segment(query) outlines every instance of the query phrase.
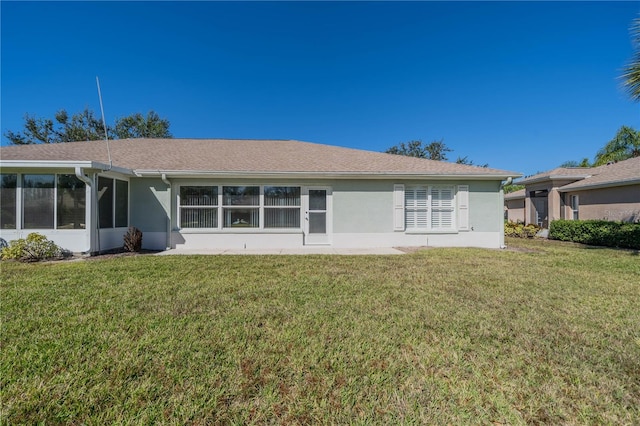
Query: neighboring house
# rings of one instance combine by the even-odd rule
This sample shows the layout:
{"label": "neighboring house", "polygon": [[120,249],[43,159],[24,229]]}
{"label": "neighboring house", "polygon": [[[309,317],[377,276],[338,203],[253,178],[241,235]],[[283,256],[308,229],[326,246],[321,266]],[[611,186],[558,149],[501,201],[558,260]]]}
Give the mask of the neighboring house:
{"label": "neighboring house", "polygon": [[[550,171],[527,177],[517,183],[525,186],[524,201],[524,221],[528,224],[532,223],[547,228],[550,222],[557,219],[572,219],[576,220],[599,219],[630,222],[640,221],[640,157],[596,167],[588,168],[557,168]],[[505,203],[509,210],[512,205]]]}
{"label": "neighboring house", "polygon": [[511,222],[516,222],[525,223],[525,189],[521,189],[504,195],[505,205],[505,219]]}
{"label": "neighboring house", "polygon": [[521,175],[513,172],[296,141],[265,140],[127,139],[120,140],[0,147],[2,202],[0,210],[0,236],[6,240],[24,237],[31,232],[42,233],[62,247],[77,252],[96,252],[121,247],[128,226],[135,226],[143,232],[143,247],[150,249],[181,248],[295,248],[310,245],[328,245],[336,247],[449,246],[499,247],[503,245],[503,206],[502,181]]}

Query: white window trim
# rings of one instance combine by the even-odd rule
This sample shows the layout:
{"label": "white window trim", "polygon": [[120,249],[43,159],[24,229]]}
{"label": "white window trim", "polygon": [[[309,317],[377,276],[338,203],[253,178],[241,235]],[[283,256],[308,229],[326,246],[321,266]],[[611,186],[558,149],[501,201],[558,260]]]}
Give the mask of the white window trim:
{"label": "white window trim", "polygon": [[[16,224],[15,228],[9,228],[4,231],[50,232],[55,231],[68,233],[77,232],[85,232],[89,227],[89,223],[87,220],[87,213],[90,208],[89,202],[87,200],[91,199],[90,187],[85,183],[85,228],[70,229],[66,228],[60,228],[58,224],[58,184],[60,175],[73,175],[73,173],[53,172],[27,172],[13,173],[7,172],[1,174],[15,174],[17,179],[16,184],[15,216],[16,220]],[[23,177],[26,175],[54,175],[53,198],[53,228],[24,228],[24,194]]]}
{"label": "white window trim", "polygon": [[579,200],[579,195],[572,195],[570,196],[570,200],[571,206],[570,204],[571,210],[571,220],[579,220],[579,205],[580,207]]}
{"label": "white window trim", "polygon": [[[220,185],[193,184],[187,185],[178,185],[176,193],[176,211],[176,227],[182,231],[201,230],[211,230],[220,228],[220,204],[222,200],[221,194],[219,193]],[[216,217],[217,226],[212,228],[184,228],[180,226],[182,219],[182,209],[213,209],[217,210],[217,219]],[[181,187],[217,187],[216,200],[216,205],[199,205],[194,206],[181,204]]]}
{"label": "white window trim", "polygon": [[[131,220],[130,214],[131,204],[131,189],[129,180],[107,174],[98,174],[95,183],[97,186],[100,178],[112,180],[113,181],[112,208],[112,221],[111,226],[102,228],[98,220],[96,224],[98,230],[105,230],[126,229],[130,226]],[[127,183],[127,207],[126,211],[127,221],[127,226],[116,226],[116,217],[117,207],[116,203],[117,197],[117,188],[116,181],[121,181]],[[96,207],[99,216],[99,210],[100,208],[98,199],[96,199]]]}
{"label": "white window trim", "polygon": [[[255,184],[251,185],[220,185],[218,192],[221,198],[219,204],[221,209],[219,211],[219,225],[221,229],[245,232],[251,232],[252,230],[263,229],[263,212],[262,208],[264,203],[264,186]],[[240,205],[224,204],[224,187],[258,187],[258,204],[246,205]],[[258,210],[258,227],[224,227],[225,211],[229,211],[232,210]]]}
{"label": "white window trim", "polygon": [[[17,212],[20,217],[21,230],[32,231],[39,231],[37,230],[50,231],[57,230],[57,189],[58,175],[54,172],[28,172],[19,175],[20,182],[19,185],[19,197],[21,200],[20,211]],[[53,226],[50,228],[28,228],[24,227],[25,219],[25,212],[24,208],[25,202],[25,189],[30,189],[24,187],[24,177],[29,175],[54,176],[53,193]]]}
{"label": "white window trim", "polygon": [[[427,199],[426,206],[426,215],[427,223],[426,227],[407,227],[405,222],[405,233],[410,234],[457,234],[460,230],[457,222],[458,216],[457,191],[456,185],[407,185],[404,189],[405,193],[409,191],[415,191],[418,187],[426,190]],[[433,204],[432,190],[446,188],[451,189],[452,193],[451,206],[451,228],[434,228],[432,222],[432,214],[434,209]],[[407,207],[405,202],[404,213],[406,215]]]}
{"label": "white window trim", "polygon": [[[230,234],[241,233],[266,233],[281,234],[285,233],[298,234],[303,232],[303,218],[302,197],[303,185],[289,184],[275,184],[271,183],[261,184],[255,184],[219,183],[213,184],[198,182],[188,182],[190,183],[177,185],[176,220],[176,230],[182,233],[226,233]],[[218,212],[217,226],[209,228],[183,228],[180,226],[181,220],[181,211],[183,207],[188,208],[193,206],[181,206],[180,201],[180,187],[207,186],[217,187],[218,191],[218,204],[215,206],[206,206],[206,208],[215,208]],[[299,209],[300,218],[299,219],[300,226],[296,228],[265,228],[264,223],[264,210],[270,208],[284,208]],[[264,191],[265,187],[295,187],[300,188],[300,205],[296,206],[265,206],[264,201]],[[249,187],[259,187],[259,205],[233,206],[223,204],[224,198],[223,191],[224,186]],[[259,209],[259,226],[243,228],[224,227],[224,208],[231,209]]]}

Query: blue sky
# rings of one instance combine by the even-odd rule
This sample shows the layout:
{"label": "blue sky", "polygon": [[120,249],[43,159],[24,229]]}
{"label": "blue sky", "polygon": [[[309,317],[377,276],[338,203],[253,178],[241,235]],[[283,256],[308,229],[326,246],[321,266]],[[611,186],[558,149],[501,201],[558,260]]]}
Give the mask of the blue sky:
{"label": "blue sky", "polygon": [[640,129],[640,104],[632,102],[621,87],[620,72],[633,54],[629,25],[640,13],[639,2],[15,2],[1,1],[1,132],[21,130],[25,113],[47,118],[63,107],[70,113],[89,107],[100,113],[95,77],[99,75],[107,123],[132,113],[153,110],[170,121],[174,137],[292,139],[377,151],[414,139],[429,142],[442,139],[453,150],[448,159],[466,156],[478,164],[530,174],[553,168],[565,161],[591,157],[625,124]]}

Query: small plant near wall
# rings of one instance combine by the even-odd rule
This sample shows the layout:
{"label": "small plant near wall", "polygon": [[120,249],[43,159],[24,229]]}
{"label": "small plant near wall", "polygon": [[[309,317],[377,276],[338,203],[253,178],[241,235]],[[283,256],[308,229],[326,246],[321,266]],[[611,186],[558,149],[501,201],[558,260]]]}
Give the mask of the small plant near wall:
{"label": "small plant near wall", "polygon": [[70,252],[59,247],[54,242],[47,239],[44,235],[36,233],[31,233],[24,239],[12,240],[0,250],[0,258],[3,260],[17,260],[23,262],[35,262],[45,260],[58,259],[70,256]]}
{"label": "small plant near wall", "polygon": [[539,226],[532,224],[526,225],[521,222],[510,222],[505,222],[505,236],[511,237],[522,238],[534,238],[541,229]]}
{"label": "small plant near wall", "polygon": [[134,227],[129,227],[128,231],[124,236],[124,250],[130,252],[140,252],[142,249],[142,239],[143,233],[138,228]]}

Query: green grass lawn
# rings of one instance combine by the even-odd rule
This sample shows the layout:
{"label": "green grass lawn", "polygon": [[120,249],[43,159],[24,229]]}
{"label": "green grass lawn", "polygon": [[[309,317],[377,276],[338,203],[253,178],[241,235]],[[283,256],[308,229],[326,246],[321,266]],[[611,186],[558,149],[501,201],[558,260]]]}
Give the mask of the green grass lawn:
{"label": "green grass lawn", "polygon": [[640,424],[640,255],[636,252],[587,247],[555,242],[509,240],[508,245],[519,250],[430,249],[403,256],[140,256],[38,264],[1,263],[1,317],[0,392],[2,424],[108,424],[268,424],[463,424]]}

